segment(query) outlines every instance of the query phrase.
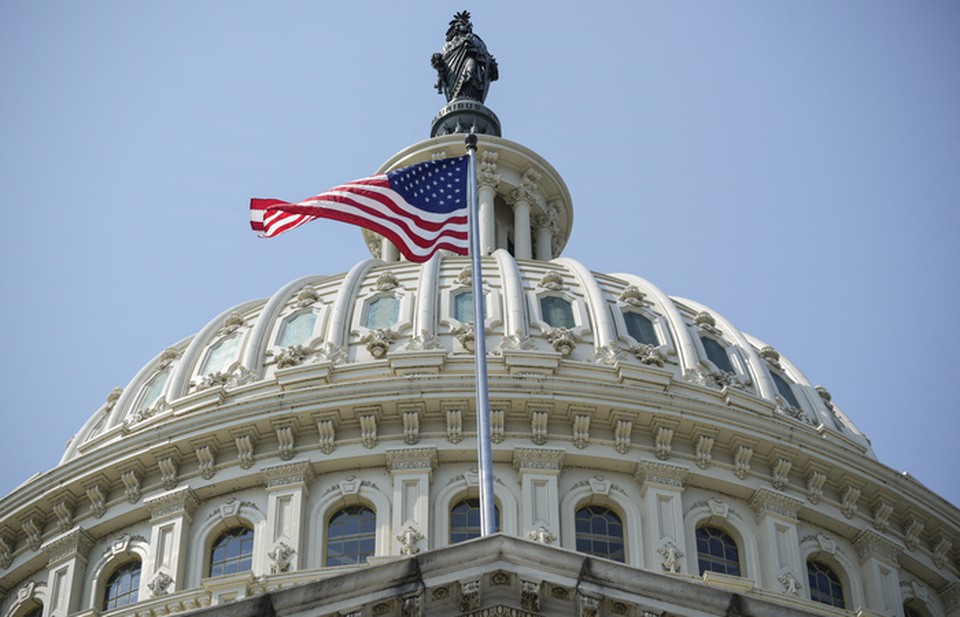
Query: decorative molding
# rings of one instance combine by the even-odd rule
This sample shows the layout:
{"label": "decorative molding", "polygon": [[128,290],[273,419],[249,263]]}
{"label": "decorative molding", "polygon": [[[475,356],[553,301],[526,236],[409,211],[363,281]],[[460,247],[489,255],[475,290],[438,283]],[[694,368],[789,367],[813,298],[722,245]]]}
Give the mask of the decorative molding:
{"label": "decorative molding", "polygon": [[655,437],[654,441],[656,457],[661,460],[667,460],[670,456],[672,449],[671,443],[674,435],[675,426],[667,425],[660,422],[656,423],[660,425],[655,427]]}
{"label": "decorative molding", "polygon": [[456,444],[461,442],[463,438],[463,410],[459,407],[451,407],[446,409],[446,439],[451,443]]}
{"label": "decorative molding", "polygon": [[830,537],[823,534],[817,534],[816,539],[821,551],[825,552],[832,555],[835,555],[837,551],[837,545],[835,540]]}
{"label": "decorative molding", "polygon": [[477,580],[467,581],[460,582],[460,608],[461,612],[472,611],[480,608],[480,600],[481,582],[478,578]]}
{"label": "decorative molding", "polygon": [[195,442],[191,444],[194,448],[194,452],[198,460],[200,474],[202,478],[207,480],[212,479],[216,472],[216,468],[215,464],[217,453],[217,447],[216,442],[212,439]]}
{"label": "decorative molding", "polygon": [[693,319],[694,325],[703,330],[717,336],[722,336],[721,331],[716,326],[716,320],[713,315],[706,311],[699,311]]}
{"label": "decorative molding", "polygon": [[477,175],[478,188],[488,188],[495,191],[498,187],[502,177],[497,173],[499,152],[492,150],[483,150],[480,154],[479,168]]}
{"label": "decorative molding", "polygon": [[124,487],[124,495],[129,503],[134,504],[140,500],[142,495],[141,486],[142,479],[144,475],[143,465],[138,460],[133,463],[128,465],[123,469],[120,470],[120,479]]}
{"label": "decorative molding", "polygon": [[657,549],[657,553],[662,556],[661,566],[664,572],[673,573],[680,573],[682,563],[681,558],[685,555],[674,543],[669,540]]}
{"label": "decorative molding", "polygon": [[360,343],[364,345],[369,353],[375,358],[379,359],[385,356],[396,337],[394,333],[388,329],[382,328],[378,328],[371,331],[360,340]]}
{"label": "decorative molding", "polygon": [[475,339],[474,324],[472,323],[462,323],[460,324],[452,330],[452,334],[457,338],[462,347],[471,353],[475,352]]}
{"label": "decorative molding", "polygon": [[600,598],[583,594],[578,591],[577,595],[578,607],[578,617],[600,617]]}
{"label": "decorative molding", "polygon": [[547,442],[549,414],[546,410],[535,410],[531,412],[531,440],[538,445],[542,445]]}
{"label": "decorative molding", "polygon": [[608,343],[597,348],[592,359],[594,363],[602,365],[615,366],[620,362],[623,356],[621,349],[614,341],[609,341]]}
{"label": "decorative molding", "polygon": [[47,567],[50,568],[56,564],[74,557],[85,557],[94,545],[95,540],[88,532],[78,527],[71,531],[52,540],[43,547],[47,558]]}
{"label": "decorative molding", "polygon": [[406,556],[418,554],[420,551],[419,543],[425,536],[417,529],[413,526],[409,525],[395,537],[400,543],[400,554]]}
{"label": "decorative molding", "polygon": [[683,482],[690,470],[684,467],[652,461],[641,461],[636,464],[635,475],[636,480],[640,482],[642,487],[645,488],[649,485],[655,485],[679,489],[683,489]]}
{"label": "decorative molding", "polygon": [[877,498],[873,504],[873,524],[876,529],[880,531],[888,531],[889,527],[889,516],[893,513],[894,509],[893,505],[889,502],[882,498]]}
{"label": "decorative molding", "polygon": [[807,473],[806,495],[811,504],[818,504],[823,496],[823,487],[827,478],[827,474],[823,471],[812,469]]}
{"label": "decorative molding", "polygon": [[750,463],[754,450],[752,446],[744,444],[739,444],[735,449],[733,453],[734,473],[738,479],[743,480],[746,478],[751,468]]}
{"label": "decorative molding", "polygon": [[336,423],[333,418],[321,415],[317,415],[315,420],[318,431],[318,444],[321,452],[328,455],[332,453],[336,447]]}
{"label": "decorative molding", "polygon": [[562,327],[556,327],[549,330],[544,334],[546,338],[557,352],[562,356],[567,357],[576,347],[577,343],[577,339],[572,330]]}
{"label": "decorative molding", "polygon": [[383,271],[376,280],[373,287],[377,292],[387,292],[392,291],[400,286],[399,281],[396,275],[393,271],[388,269]]}
{"label": "decorative molding", "polygon": [[174,579],[170,575],[163,571],[158,571],[151,581],[147,585],[151,592],[151,597],[158,597],[168,595],[168,588],[174,583]]}
{"label": "decorative molding", "polygon": [[279,573],[288,572],[293,564],[293,555],[297,552],[292,547],[281,541],[276,545],[272,551],[268,552],[267,556],[272,561],[271,566],[271,574],[275,574]]}
{"label": "decorative molding", "polygon": [[63,495],[53,503],[52,510],[57,519],[56,524],[56,528],[59,533],[64,533],[70,530],[73,526],[73,520],[76,502],[70,495]]}
{"label": "decorative molding", "polygon": [[421,592],[416,594],[402,598],[401,605],[401,617],[422,617],[422,613],[423,597]]}
{"label": "decorative molding", "polygon": [[255,461],[254,453],[257,440],[257,432],[255,427],[247,427],[237,430],[231,431],[237,451],[237,455],[239,466],[243,469],[249,469],[254,465]]}
{"label": "decorative molding", "polygon": [[844,490],[841,497],[841,509],[842,513],[846,518],[851,519],[856,514],[858,507],[857,503],[861,495],[861,488],[852,484],[848,484]]}
{"label": "decorative molding", "polygon": [[589,442],[589,432],[591,417],[589,414],[579,413],[573,416],[572,428],[573,438],[573,444],[576,448],[581,449],[585,448]]}
{"label": "decorative molding", "polygon": [[953,545],[952,541],[943,533],[940,533],[937,537],[935,542],[933,545],[933,560],[935,565],[939,568],[945,568],[947,564],[947,556]]}
{"label": "decorative molding", "polygon": [[793,464],[791,459],[783,457],[777,457],[772,466],[772,475],[773,473],[772,484],[776,490],[783,490],[787,485],[789,480],[788,476]]}
{"label": "decorative molding", "polygon": [[557,538],[556,534],[551,531],[545,525],[541,524],[527,534],[527,537],[537,543],[548,545],[553,544]]}
{"label": "decorative molding", "polygon": [[627,285],[621,292],[618,298],[618,302],[632,307],[641,308],[651,303],[646,298],[646,294],[640,290],[636,285]]}
{"label": "decorative molding", "polygon": [[419,334],[410,338],[408,342],[404,345],[404,349],[410,351],[422,351],[437,350],[444,349],[441,340],[438,336],[431,334],[426,330],[422,330]]}
{"label": "decorative molding", "polygon": [[415,470],[425,470],[429,471],[437,467],[438,461],[438,453],[437,448],[433,446],[428,447],[387,450],[386,454],[387,469],[392,472]]}
{"label": "decorative molding", "polygon": [[91,511],[95,518],[102,518],[107,510],[106,503],[109,487],[109,481],[103,476],[99,476],[88,482],[84,487],[86,496],[91,505]]}
{"label": "decorative molding", "polygon": [[619,454],[624,454],[631,448],[631,436],[633,425],[633,421],[625,418],[616,418],[613,423],[614,443],[614,448]]}
{"label": "decorative molding", "polygon": [[286,461],[291,460],[295,455],[295,426],[293,421],[289,420],[287,421],[273,422],[273,426],[277,439],[278,443],[279,459]]}
{"label": "decorative molding", "polygon": [[541,591],[542,581],[538,581],[521,579],[520,591],[521,593],[520,603],[522,608],[526,610],[538,612],[541,610]]}
{"label": "decorative molding", "polygon": [[403,425],[404,438],[404,442],[409,445],[413,445],[419,442],[420,438],[419,432],[420,430],[420,412],[416,409],[406,409],[401,412],[401,416]]}
{"label": "decorative molding", "polygon": [[944,605],[946,615],[955,615],[957,610],[960,609],[960,581],[954,580],[942,588],[938,594]]}
{"label": "decorative molding", "polygon": [[727,503],[715,498],[711,498],[707,500],[707,504],[713,516],[719,517],[725,519],[729,516],[730,510],[729,506]]}
{"label": "decorative molding", "polygon": [[782,586],[782,592],[787,595],[799,596],[799,591],[803,586],[799,580],[794,576],[792,572],[787,571],[778,578],[778,582],[780,582]]}
{"label": "decorative molding", "polygon": [[707,431],[699,429],[695,439],[695,451],[697,459],[696,464],[701,469],[707,469],[710,465],[712,461],[712,450],[715,444],[716,433],[712,431]]}
{"label": "decorative molding", "polygon": [[904,528],[904,540],[907,547],[911,550],[915,550],[918,548],[920,536],[923,531],[925,526],[923,522],[915,516],[910,516]]}
{"label": "decorative molding", "polygon": [[501,408],[490,409],[491,439],[491,443],[498,444],[503,442],[505,438],[505,410]]}
{"label": "decorative molding", "polygon": [[200,503],[198,496],[188,487],[183,488],[153,497],[144,500],[144,507],[150,515],[150,520],[154,521],[171,516],[189,516],[196,510]]}
{"label": "decorative molding", "polygon": [[161,475],[161,484],[165,490],[173,490],[178,484],[178,478],[180,458],[179,453],[172,449],[157,454],[156,460],[158,469]]}
{"label": "decorative molding", "polygon": [[661,346],[643,343],[637,343],[626,350],[633,355],[644,364],[663,368],[666,362],[666,357],[662,350]]}
{"label": "decorative molding", "polygon": [[536,287],[552,291],[562,291],[566,289],[562,274],[555,270],[549,270],[544,273],[538,282]]}
{"label": "decorative molding", "polygon": [[903,552],[904,547],[895,542],[883,535],[871,529],[864,529],[854,539],[853,544],[861,563],[870,558],[878,558],[887,562],[895,567],[899,567],[898,555]]}
{"label": "decorative molding", "polygon": [[548,471],[553,472],[559,472],[562,468],[565,451],[558,449],[536,448],[514,448],[513,455],[513,468],[521,473],[529,471],[540,472]]}
{"label": "decorative molding", "polygon": [[374,448],[378,442],[378,437],[377,432],[378,428],[377,423],[378,421],[376,413],[359,413],[358,418],[361,435],[361,442],[364,447],[368,449]]}
{"label": "decorative molding", "polygon": [[761,518],[768,514],[776,514],[788,519],[796,524],[798,513],[804,502],[776,492],[761,488],[755,491],[749,502],[758,517]]}
{"label": "decorative molding", "polygon": [[283,488],[308,487],[316,478],[310,461],[302,460],[261,469],[261,477],[268,491]]}

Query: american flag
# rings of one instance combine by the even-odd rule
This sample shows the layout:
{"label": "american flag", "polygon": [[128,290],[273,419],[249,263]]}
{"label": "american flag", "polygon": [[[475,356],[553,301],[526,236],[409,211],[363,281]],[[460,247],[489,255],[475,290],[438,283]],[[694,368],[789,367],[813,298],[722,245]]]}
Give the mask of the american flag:
{"label": "american flag", "polygon": [[327,218],[354,224],[381,234],[395,244],[404,257],[413,262],[426,262],[437,250],[445,249],[461,255],[467,254],[468,245],[467,202],[467,176],[469,157],[464,156],[426,162],[346,183],[300,202],[292,203],[269,199],[250,199],[251,227],[262,237],[273,237],[317,218]]}

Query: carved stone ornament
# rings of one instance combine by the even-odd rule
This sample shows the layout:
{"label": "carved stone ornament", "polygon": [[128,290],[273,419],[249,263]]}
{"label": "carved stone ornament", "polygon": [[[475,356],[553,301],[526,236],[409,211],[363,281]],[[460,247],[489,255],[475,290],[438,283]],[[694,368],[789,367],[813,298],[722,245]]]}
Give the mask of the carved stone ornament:
{"label": "carved stone ornament", "polygon": [[106,499],[107,495],[105,490],[106,484],[102,482],[95,482],[85,486],[85,493],[90,503],[92,513],[97,518],[103,517],[107,510],[106,503]]}
{"label": "carved stone ornament", "polygon": [[542,544],[549,545],[555,542],[557,538],[556,534],[549,530],[545,525],[542,524],[537,527],[528,533],[528,538],[533,541]]}
{"label": "carved stone ornament", "polygon": [[254,372],[247,369],[240,362],[236,362],[225,371],[219,371],[207,374],[200,377],[199,381],[191,381],[190,386],[196,391],[202,391],[214,388],[221,388],[236,387],[253,381],[254,377]]}
{"label": "carved stone ornament", "polygon": [[624,288],[618,298],[618,302],[634,307],[642,307],[650,302],[646,301],[646,296],[636,285],[629,285]]}
{"label": "carved stone ornament", "polygon": [[421,351],[443,349],[440,339],[426,330],[421,330],[420,334],[414,336],[404,345],[404,349],[411,351]]}
{"label": "carved stone ornament", "polygon": [[497,80],[499,76],[498,64],[495,59],[488,51],[485,44],[480,37],[474,34],[469,11],[462,11],[455,14],[449,25],[446,35],[446,40],[440,52],[432,54],[431,64],[437,72],[437,81],[435,85],[438,92],[443,94],[449,103],[460,98],[484,103],[490,83]]}
{"label": "carved stone ornament", "polygon": [[799,595],[799,591],[802,585],[798,579],[794,576],[792,572],[787,571],[777,579],[782,584],[783,593],[788,595],[797,596]]}
{"label": "carved stone ornament", "polygon": [[462,323],[451,331],[463,347],[471,353],[475,351],[475,340],[474,327],[473,323]]}
{"label": "carved stone ornament", "polygon": [[566,288],[561,274],[553,269],[545,273],[538,282],[538,287],[552,291],[560,291]]}
{"label": "carved stone ornament", "polygon": [[279,542],[274,549],[267,554],[272,562],[271,567],[271,573],[274,574],[288,572],[292,565],[292,558],[296,551],[284,542]]}
{"label": "carved stone ornament", "polygon": [[273,355],[277,368],[281,369],[299,365],[305,361],[315,351],[309,346],[296,344],[283,348],[277,352],[267,351],[268,355]]}
{"label": "carved stone ornament", "polygon": [[521,607],[526,610],[539,612],[541,609],[541,603],[540,596],[541,582],[537,581],[521,580]]}
{"label": "carved stone ornament", "polygon": [[460,599],[460,607],[461,613],[478,609],[480,605],[480,600],[481,580],[472,580],[474,581],[461,582],[460,587],[461,594]]}
{"label": "carved stone ornament", "polygon": [[401,555],[414,555],[420,552],[419,542],[424,538],[423,534],[418,530],[412,526],[407,526],[395,537],[400,543],[400,551]]}
{"label": "carved stone ornament", "polygon": [[578,594],[579,612],[579,617],[599,617],[600,613],[600,598],[598,598],[581,594]]}
{"label": "carved stone ornament", "polygon": [[659,346],[641,343],[628,348],[628,352],[632,354],[644,364],[649,365],[657,366],[662,368],[666,362],[666,358]]}
{"label": "carved stone ornament", "polygon": [[320,300],[320,296],[315,287],[311,285],[306,285],[298,291],[293,301],[294,305],[299,308],[306,308],[313,305]]}
{"label": "carved stone ornament", "polygon": [[498,351],[512,351],[533,350],[536,346],[534,341],[527,335],[518,329],[514,334],[504,336],[497,348]]}
{"label": "carved stone ornament", "polygon": [[668,541],[656,551],[663,557],[661,565],[664,572],[676,573],[680,572],[681,566],[681,559],[684,555],[673,542]]}
{"label": "carved stone ornament", "polygon": [[762,348],[758,351],[759,356],[767,362],[771,366],[778,369],[781,369],[780,356],[776,349],[769,345]]}
{"label": "carved stone ornament", "polygon": [[166,595],[169,593],[169,587],[174,583],[174,579],[170,575],[163,571],[159,571],[147,585],[151,592],[151,597],[158,597]]}
{"label": "carved stone ornament", "polygon": [[468,287],[472,287],[472,268],[469,264],[461,269],[456,278],[454,282],[457,286]]}
{"label": "carved stone ornament", "polygon": [[2,535],[0,535],[0,568],[7,569],[12,565],[13,557],[13,549],[12,542]]}
{"label": "carved stone ornament", "polygon": [[123,393],[123,389],[119,387],[116,387],[107,395],[104,410],[108,411],[112,410],[118,400]]}
{"label": "carved stone ornament", "polygon": [[597,364],[612,366],[616,365],[620,360],[622,356],[622,353],[618,345],[612,341],[608,342],[608,343],[597,348],[593,357],[593,361]]}
{"label": "carved stone ornament", "polygon": [[399,281],[392,270],[386,270],[378,276],[374,284],[374,289],[381,292],[386,292],[394,290],[399,286]]}
{"label": "carved stone ornament", "polygon": [[245,325],[245,321],[242,315],[237,312],[232,312],[225,320],[223,324],[216,334],[219,336],[223,336],[237,331],[241,327]]}
{"label": "carved stone ornament", "polygon": [[563,356],[568,356],[576,346],[576,338],[571,329],[560,327],[550,329],[546,333],[546,337],[556,351]]}
{"label": "carved stone ornament", "polygon": [[237,455],[239,466],[243,469],[248,469],[252,467],[255,462],[254,454],[255,444],[254,436],[250,433],[253,431],[246,431],[234,435],[234,440],[237,450]]}
{"label": "carved stone ornament", "polygon": [[370,332],[359,341],[365,345],[368,352],[376,358],[381,358],[385,356],[396,337],[389,329],[379,328]]}
{"label": "carved stone ornament", "polygon": [[722,333],[720,331],[716,326],[716,320],[711,313],[704,311],[700,311],[694,318],[694,325],[705,331],[718,336]]}
{"label": "carved stone ornament", "polygon": [[573,445],[579,449],[585,448],[589,442],[589,432],[591,416],[587,414],[575,414],[573,420]]}

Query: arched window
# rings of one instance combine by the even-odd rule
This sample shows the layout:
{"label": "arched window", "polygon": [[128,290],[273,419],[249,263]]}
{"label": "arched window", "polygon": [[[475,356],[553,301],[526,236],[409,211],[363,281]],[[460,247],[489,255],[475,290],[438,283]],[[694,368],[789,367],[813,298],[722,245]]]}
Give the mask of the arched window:
{"label": "arched window", "polygon": [[20,617],[41,617],[43,613],[43,603],[39,604],[30,609]]}
{"label": "arched window", "polygon": [[120,565],[107,580],[104,590],[103,610],[106,611],[136,603],[138,599],[138,592],[140,583],[141,561],[134,560]]}
{"label": "arched window", "polygon": [[374,555],[376,542],[376,514],[372,509],[361,505],[352,505],[339,510],[330,518],[327,528],[327,538],[325,566],[330,567],[366,563],[368,557]]}
{"label": "arched window", "polygon": [[369,329],[383,329],[390,328],[399,321],[400,300],[394,297],[379,297],[370,302],[367,308],[367,312],[365,317],[364,326]]}
{"label": "arched window", "polygon": [[696,529],[696,536],[699,570],[701,575],[706,571],[717,572],[734,576],[741,576],[739,557],[739,550],[736,542],[728,533],[716,527],[703,526]]}
{"label": "arched window", "polygon": [[[481,536],[481,511],[479,498],[468,498],[460,501],[453,506],[450,513],[450,538],[449,543],[453,544]],[[494,532],[500,532],[500,510],[495,504],[494,509]]]}
{"label": "arched window", "polygon": [[544,322],[552,327],[575,328],[575,321],[572,306],[570,302],[562,298],[551,296],[544,296],[539,299],[542,317]]}
{"label": "arched window", "polygon": [[237,358],[239,353],[241,341],[241,337],[239,333],[234,333],[221,339],[211,346],[204,361],[200,371],[200,375],[208,375],[214,373],[225,371]]}
{"label": "arched window", "polygon": [[788,404],[796,409],[800,409],[800,404],[793,391],[789,383],[781,376],[775,372],[771,372],[772,378],[779,393]]}
{"label": "arched window", "polygon": [[575,516],[576,542],[576,551],[625,563],[625,552],[623,524],[620,518],[612,509],[602,506],[590,505],[578,509]]}
{"label": "arched window", "polygon": [[734,368],[726,351],[722,345],[713,339],[702,335],[700,339],[709,360],[719,369],[728,373],[735,373]]}
{"label": "arched window", "polygon": [[635,339],[638,343],[659,346],[660,342],[657,335],[652,321],[642,314],[628,311],[622,313],[629,335]]}
{"label": "arched window", "polygon": [[840,608],[845,608],[842,584],[839,577],[831,567],[821,562],[809,559],[806,563],[807,569],[811,600]]}
{"label": "arched window", "polygon": [[254,534],[253,530],[243,526],[239,526],[227,530],[220,534],[213,543],[210,553],[210,576],[213,577],[250,571],[252,567],[252,561]]}

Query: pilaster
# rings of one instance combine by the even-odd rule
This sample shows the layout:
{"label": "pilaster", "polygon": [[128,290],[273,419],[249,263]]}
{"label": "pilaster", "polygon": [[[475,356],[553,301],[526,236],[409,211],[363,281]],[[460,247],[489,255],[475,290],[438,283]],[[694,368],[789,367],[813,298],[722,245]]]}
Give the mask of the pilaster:
{"label": "pilaster", "polygon": [[266,553],[270,561],[270,573],[292,572],[300,569],[305,551],[303,529],[305,517],[304,512],[306,498],[309,493],[308,485],[315,479],[310,461],[294,461],[262,469],[261,474],[267,490]]}
{"label": "pilaster", "polygon": [[83,589],[83,580],[87,563],[87,554],[95,542],[85,530],[79,527],[54,539],[42,547],[48,557],[48,603],[44,613],[46,617],[64,617],[79,610]]}
{"label": "pilaster", "polygon": [[758,529],[760,555],[760,562],[765,565],[761,572],[749,572],[748,576],[755,578],[760,585],[769,590],[799,596],[799,582],[806,578],[806,570],[799,553],[798,513],[804,502],[767,489],[758,489],[750,499],[750,504],[756,514]]}
{"label": "pilaster", "polygon": [[688,472],[688,468],[655,461],[642,461],[637,464],[635,478],[641,485],[643,519],[648,522],[644,527],[645,536],[644,547],[644,558],[647,565],[660,563],[664,572],[678,573],[683,571],[685,562],[682,558],[682,548],[686,546],[683,518],[682,498],[683,482]]}
{"label": "pilaster", "polygon": [[392,527],[396,532],[392,544],[391,554],[410,555],[416,554],[430,545],[429,537],[430,523],[429,492],[432,470],[437,466],[438,456],[436,447],[422,447],[386,451],[387,466],[394,480],[393,493],[393,516]]}
{"label": "pilaster", "polygon": [[854,541],[854,547],[857,551],[860,562],[865,594],[865,601],[868,608],[877,613],[891,617],[903,617],[902,600],[899,593],[900,585],[898,572],[899,566],[898,557],[904,547],[878,532],[871,529],[865,529],[858,534]]}
{"label": "pilaster", "polygon": [[521,485],[521,507],[520,536],[549,542],[550,537],[555,538],[560,527],[559,510],[558,477],[563,465],[564,451],[559,449],[537,448],[514,448],[513,467],[517,471]]}

